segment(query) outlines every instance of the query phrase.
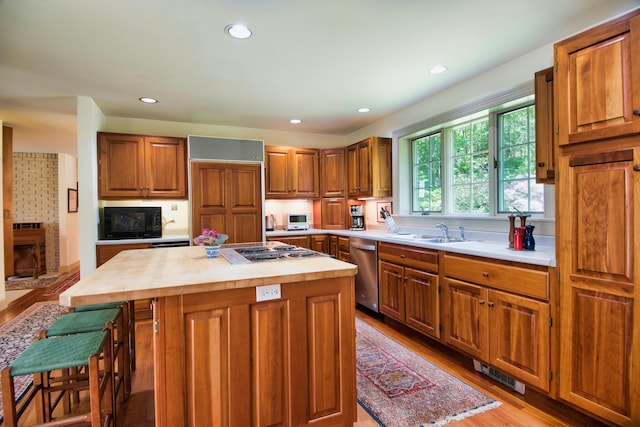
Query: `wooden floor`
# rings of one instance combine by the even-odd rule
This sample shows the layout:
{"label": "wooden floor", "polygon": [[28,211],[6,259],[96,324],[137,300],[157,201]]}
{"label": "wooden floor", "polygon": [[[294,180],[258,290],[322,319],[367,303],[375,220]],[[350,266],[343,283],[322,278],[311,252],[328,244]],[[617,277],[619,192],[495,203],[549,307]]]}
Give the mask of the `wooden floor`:
{"label": "wooden floor", "polygon": [[[503,403],[500,407],[460,421],[451,422],[448,426],[574,426],[588,427],[605,425],[528,388],[524,396],[512,391],[483,375],[476,373],[472,368],[472,360],[434,341],[428,339],[399,324],[381,321],[367,313],[357,311],[357,316],[415,352],[481,391]],[[127,402],[117,405],[118,427],[154,427],[152,325],[150,320],[137,321],[136,328],[137,369],[133,376],[132,393]],[[35,290],[15,301],[6,309],[0,312],[0,324],[5,323],[35,302],[48,299],[43,296],[44,290]],[[358,420],[353,427],[376,427],[380,426],[358,405]],[[33,423],[33,414],[26,414],[23,425]],[[49,299],[56,300],[57,296]]]}

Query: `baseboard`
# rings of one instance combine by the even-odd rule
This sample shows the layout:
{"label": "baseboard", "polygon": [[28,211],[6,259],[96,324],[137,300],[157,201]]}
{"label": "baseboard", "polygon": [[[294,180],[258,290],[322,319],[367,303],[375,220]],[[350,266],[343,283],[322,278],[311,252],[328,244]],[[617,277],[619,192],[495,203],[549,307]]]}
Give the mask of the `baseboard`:
{"label": "baseboard", "polygon": [[74,273],[79,271],[80,269],[80,261],[78,260],[71,264],[66,266],[60,265],[58,269],[59,274]]}

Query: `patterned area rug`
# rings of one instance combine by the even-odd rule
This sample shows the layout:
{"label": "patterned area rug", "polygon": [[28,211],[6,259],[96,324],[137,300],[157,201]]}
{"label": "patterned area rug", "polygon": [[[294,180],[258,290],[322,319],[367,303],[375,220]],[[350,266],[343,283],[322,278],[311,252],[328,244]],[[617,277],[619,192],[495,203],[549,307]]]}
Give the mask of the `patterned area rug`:
{"label": "patterned area rug", "polygon": [[[47,328],[59,317],[68,311],[68,308],[60,305],[55,302],[38,302],[26,309],[21,314],[0,327],[0,369],[9,365],[20,353],[26,349],[33,339],[38,335],[40,331]],[[32,376],[19,376],[14,379],[16,397],[22,397],[32,383]],[[1,389],[0,392],[0,422],[3,418],[2,399]]]}
{"label": "patterned area rug", "polygon": [[14,290],[18,290],[35,289],[48,287],[60,279],[60,276],[53,276],[51,277],[45,277],[35,278],[31,277],[21,278],[15,278],[5,281],[5,290],[9,291]]}
{"label": "patterned area rug", "polygon": [[56,282],[48,288],[44,296],[48,296],[57,295],[61,293],[79,281],[80,277],[80,272],[75,272],[77,273],[72,273],[62,277]]}
{"label": "patterned area rug", "polygon": [[376,420],[381,426],[398,427],[440,426],[454,420],[458,420],[498,407],[501,403],[480,392],[404,347],[356,317],[356,360],[358,401]]}

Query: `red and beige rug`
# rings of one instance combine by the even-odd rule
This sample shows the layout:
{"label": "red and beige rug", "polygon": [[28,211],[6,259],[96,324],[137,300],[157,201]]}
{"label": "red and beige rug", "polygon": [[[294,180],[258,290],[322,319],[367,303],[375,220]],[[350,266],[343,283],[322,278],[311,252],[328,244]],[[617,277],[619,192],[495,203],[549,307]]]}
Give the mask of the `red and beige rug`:
{"label": "red and beige rug", "polygon": [[[17,316],[0,327],[0,369],[11,364],[21,352],[25,350],[34,338],[38,335],[41,330],[46,329],[59,317],[68,311],[68,308],[62,306],[55,302],[36,302]],[[32,383],[32,376],[19,376],[14,379],[15,389],[16,396],[21,397],[28,389]],[[3,418],[2,399],[2,395],[0,390],[0,422]]]}
{"label": "red and beige rug", "polygon": [[361,320],[356,318],[356,361],[358,400],[361,405],[381,426],[398,427],[440,426],[454,420],[459,420],[498,407],[501,403],[482,393],[406,348]]}

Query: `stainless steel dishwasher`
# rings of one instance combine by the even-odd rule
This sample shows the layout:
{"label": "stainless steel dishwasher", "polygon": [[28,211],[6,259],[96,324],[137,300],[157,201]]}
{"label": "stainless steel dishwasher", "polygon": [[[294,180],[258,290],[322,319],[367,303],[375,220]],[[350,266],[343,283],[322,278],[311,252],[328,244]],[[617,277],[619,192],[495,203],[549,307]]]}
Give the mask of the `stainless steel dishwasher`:
{"label": "stainless steel dishwasher", "polygon": [[355,295],[356,303],[379,313],[377,261],[377,242],[373,240],[350,237],[349,256],[350,262],[358,265],[358,272],[355,278]]}

